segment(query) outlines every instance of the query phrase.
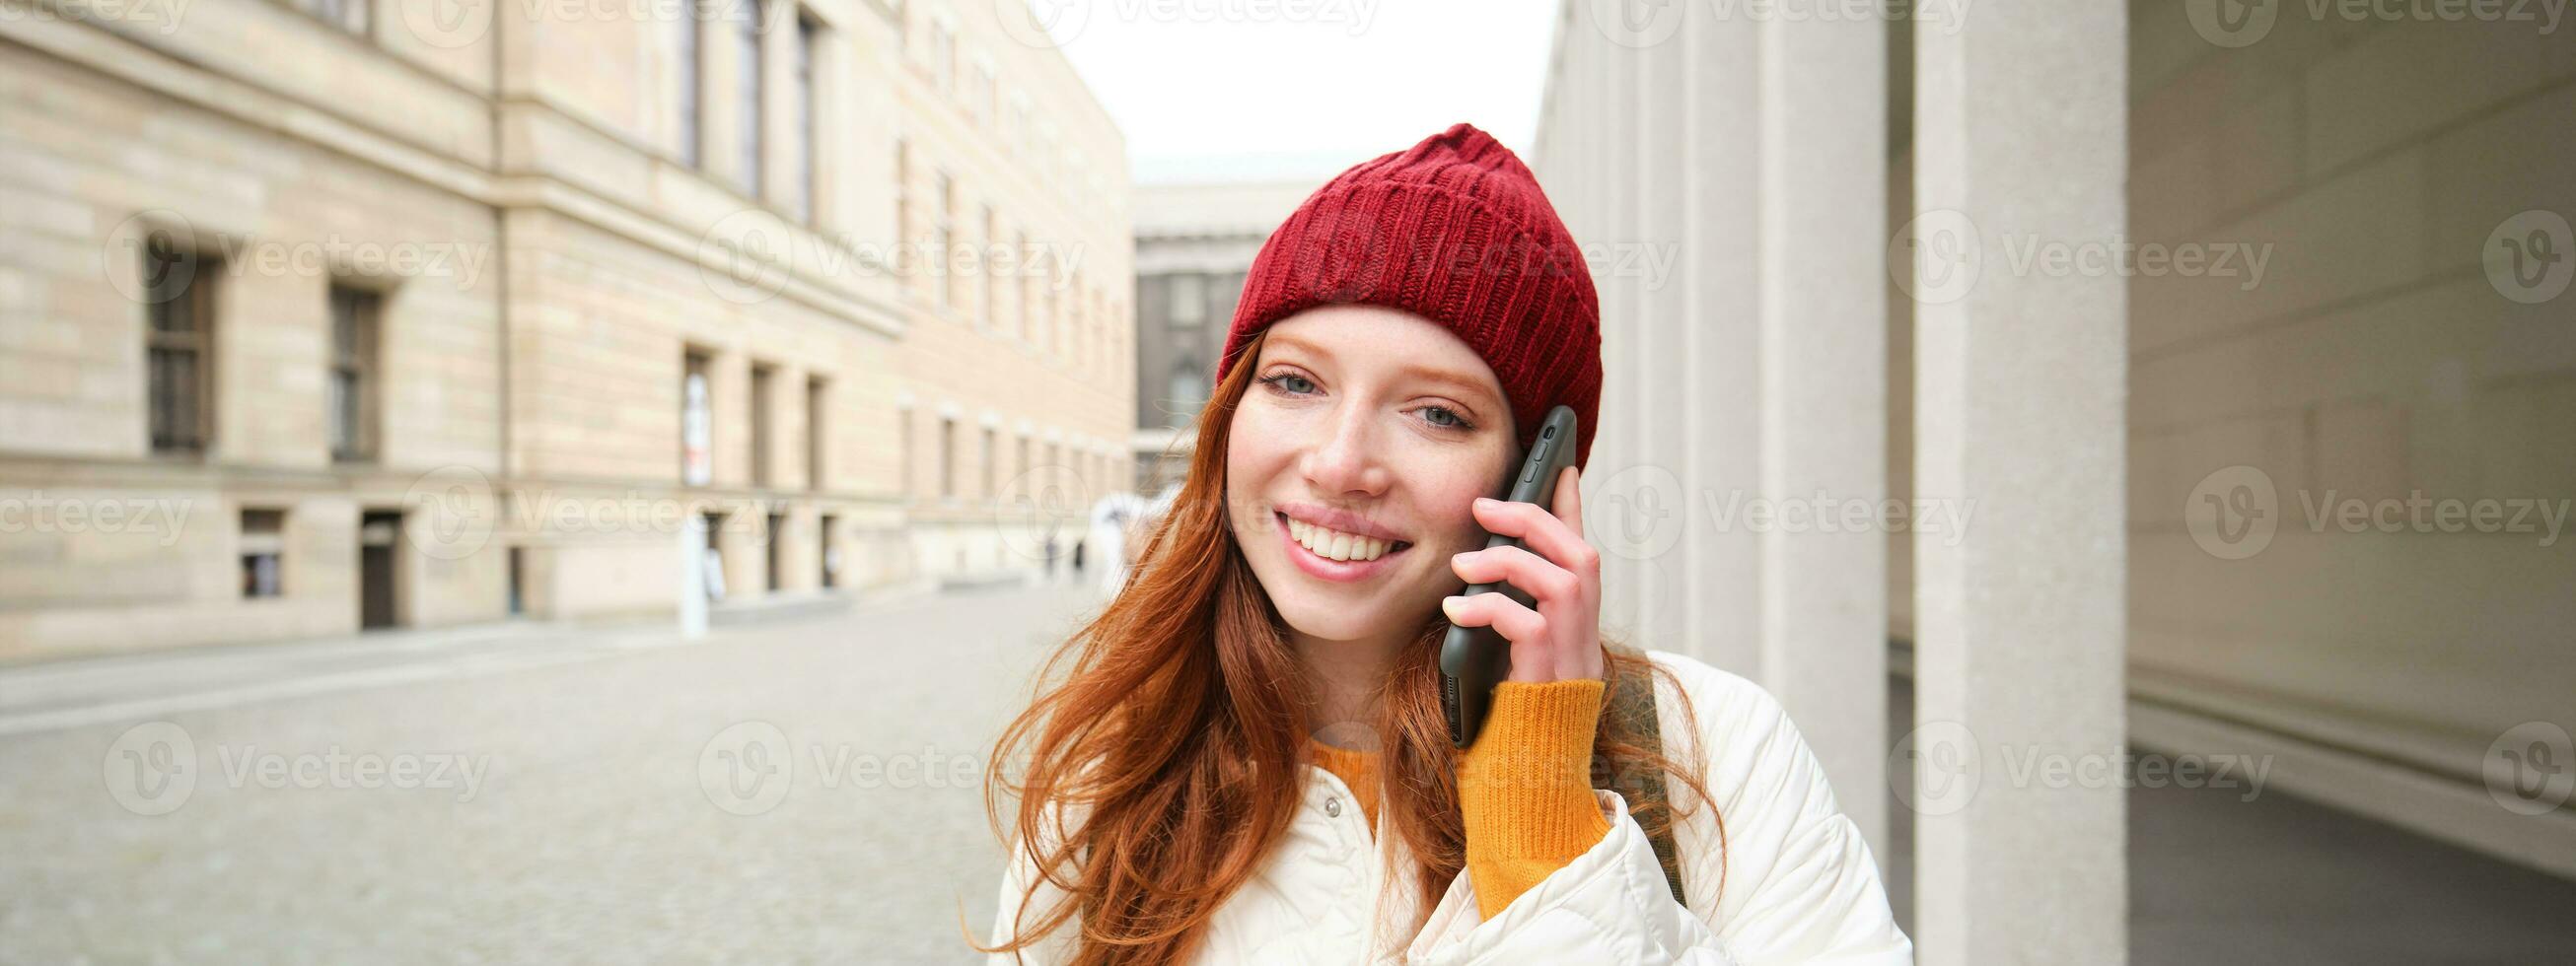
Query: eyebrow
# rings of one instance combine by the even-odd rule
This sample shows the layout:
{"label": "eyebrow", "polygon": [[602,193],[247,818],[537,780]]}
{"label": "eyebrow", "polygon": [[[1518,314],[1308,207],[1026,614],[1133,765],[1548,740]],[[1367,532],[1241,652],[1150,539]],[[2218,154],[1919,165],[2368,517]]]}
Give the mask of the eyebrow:
{"label": "eyebrow", "polygon": [[[1419,364],[1408,364],[1398,370],[1400,375],[1451,386],[1465,391],[1474,397],[1471,402],[1501,404],[1494,392],[1476,381],[1450,370],[1427,367]],[[1316,344],[1294,336],[1281,334],[1274,331],[1268,335],[1269,341],[1313,353],[1329,361],[1335,358],[1332,352]]]}

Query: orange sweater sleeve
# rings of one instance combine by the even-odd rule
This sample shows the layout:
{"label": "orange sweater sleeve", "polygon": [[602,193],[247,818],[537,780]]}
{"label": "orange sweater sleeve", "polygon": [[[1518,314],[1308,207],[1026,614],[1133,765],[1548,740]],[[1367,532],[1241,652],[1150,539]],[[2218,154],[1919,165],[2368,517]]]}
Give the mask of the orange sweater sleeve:
{"label": "orange sweater sleeve", "polygon": [[1610,830],[1591,787],[1590,761],[1606,683],[1596,678],[1543,683],[1505,682],[1498,685],[1484,730],[1461,758],[1458,774],[1465,835],[1466,867],[1484,919],[1492,919],[1521,894],[1598,843]]}

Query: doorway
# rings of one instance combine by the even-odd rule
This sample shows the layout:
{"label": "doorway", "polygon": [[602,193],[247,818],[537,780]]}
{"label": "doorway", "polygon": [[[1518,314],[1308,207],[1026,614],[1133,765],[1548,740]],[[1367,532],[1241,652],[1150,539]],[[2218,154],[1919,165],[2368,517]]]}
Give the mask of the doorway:
{"label": "doorway", "polygon": [[359,584],[361,629],[367,630],[397,626],[400,620],[397,546],[402,530],[402,513],[398,511],[366,511],[362,515],[359,537]]}

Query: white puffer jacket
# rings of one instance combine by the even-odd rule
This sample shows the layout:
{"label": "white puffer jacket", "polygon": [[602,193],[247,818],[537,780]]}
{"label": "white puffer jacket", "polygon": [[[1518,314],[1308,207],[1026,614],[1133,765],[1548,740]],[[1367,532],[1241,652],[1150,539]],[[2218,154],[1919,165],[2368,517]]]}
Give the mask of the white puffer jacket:
{"label": "white puffer jacket", "polygon": [[[1650,650],[1649,659],[1674,672],[1696,712],[1708,790],[1720,807],[1716,817],[1676,779],[1666,779],[1675,808],[1692,806],[1673,833],[1691,905],[1675,904],[1651,845],[1618,793],[1595,790],[1611,829],[1604,840],[1518,897],[1492,921],[1482,920],[1469,874],[1456,877],[1417,936],[1370,936],[1411,923],[1419,905],[1408,852],[1390,834],[1373,836],[1347,787],[1329,771],[1311,767],[1297,816],[1263,870],[1220,907],[1200,948],[1199,961],[1214,963],[1634,964],[1911,963],[1912,945],[1893,920],[1875,862],[1854,824],[1840,812],[1820,767],[1776,700],[1757,685],[1688,657]],[[1659,677],[1658,709],[1665,754],[1683,762],[1696,753],[1675,696]],[[1011,935],[1022,889],[1033,873],[1023,851],[1014,847],[1003,881],[994,937]],[[1068,922],[1026,953],[1028,964],[1069,963],[1075,924]],[[1041,889],[1031,919],[1051,908],[1060,893]],[[1382,850],[1393,855],[1400,879],[1389,880]]]}

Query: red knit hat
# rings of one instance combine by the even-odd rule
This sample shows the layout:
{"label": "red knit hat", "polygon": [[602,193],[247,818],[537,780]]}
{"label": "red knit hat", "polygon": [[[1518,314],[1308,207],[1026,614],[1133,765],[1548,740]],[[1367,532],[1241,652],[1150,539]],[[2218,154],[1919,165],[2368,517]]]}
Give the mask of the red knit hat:
{"label": "red knit hat", "polygon": [[1399,308],[1449,327],[1488,363],[1508,397],[1524,453],[1551,407],[1567,404],[1580,416],[1575,463],[1582,466],[1593,440],[1602,377],[1597,294],[1581,253],[1529,170],[1510,150],[1471,124],[1460,123],[1402,152],[1388,154],[1349,168],[1311,195],[1268,239],[1251,267],[1215,374],[1220,383],[1253,335],[1271,323],[1317,305],[1357,303]]}

